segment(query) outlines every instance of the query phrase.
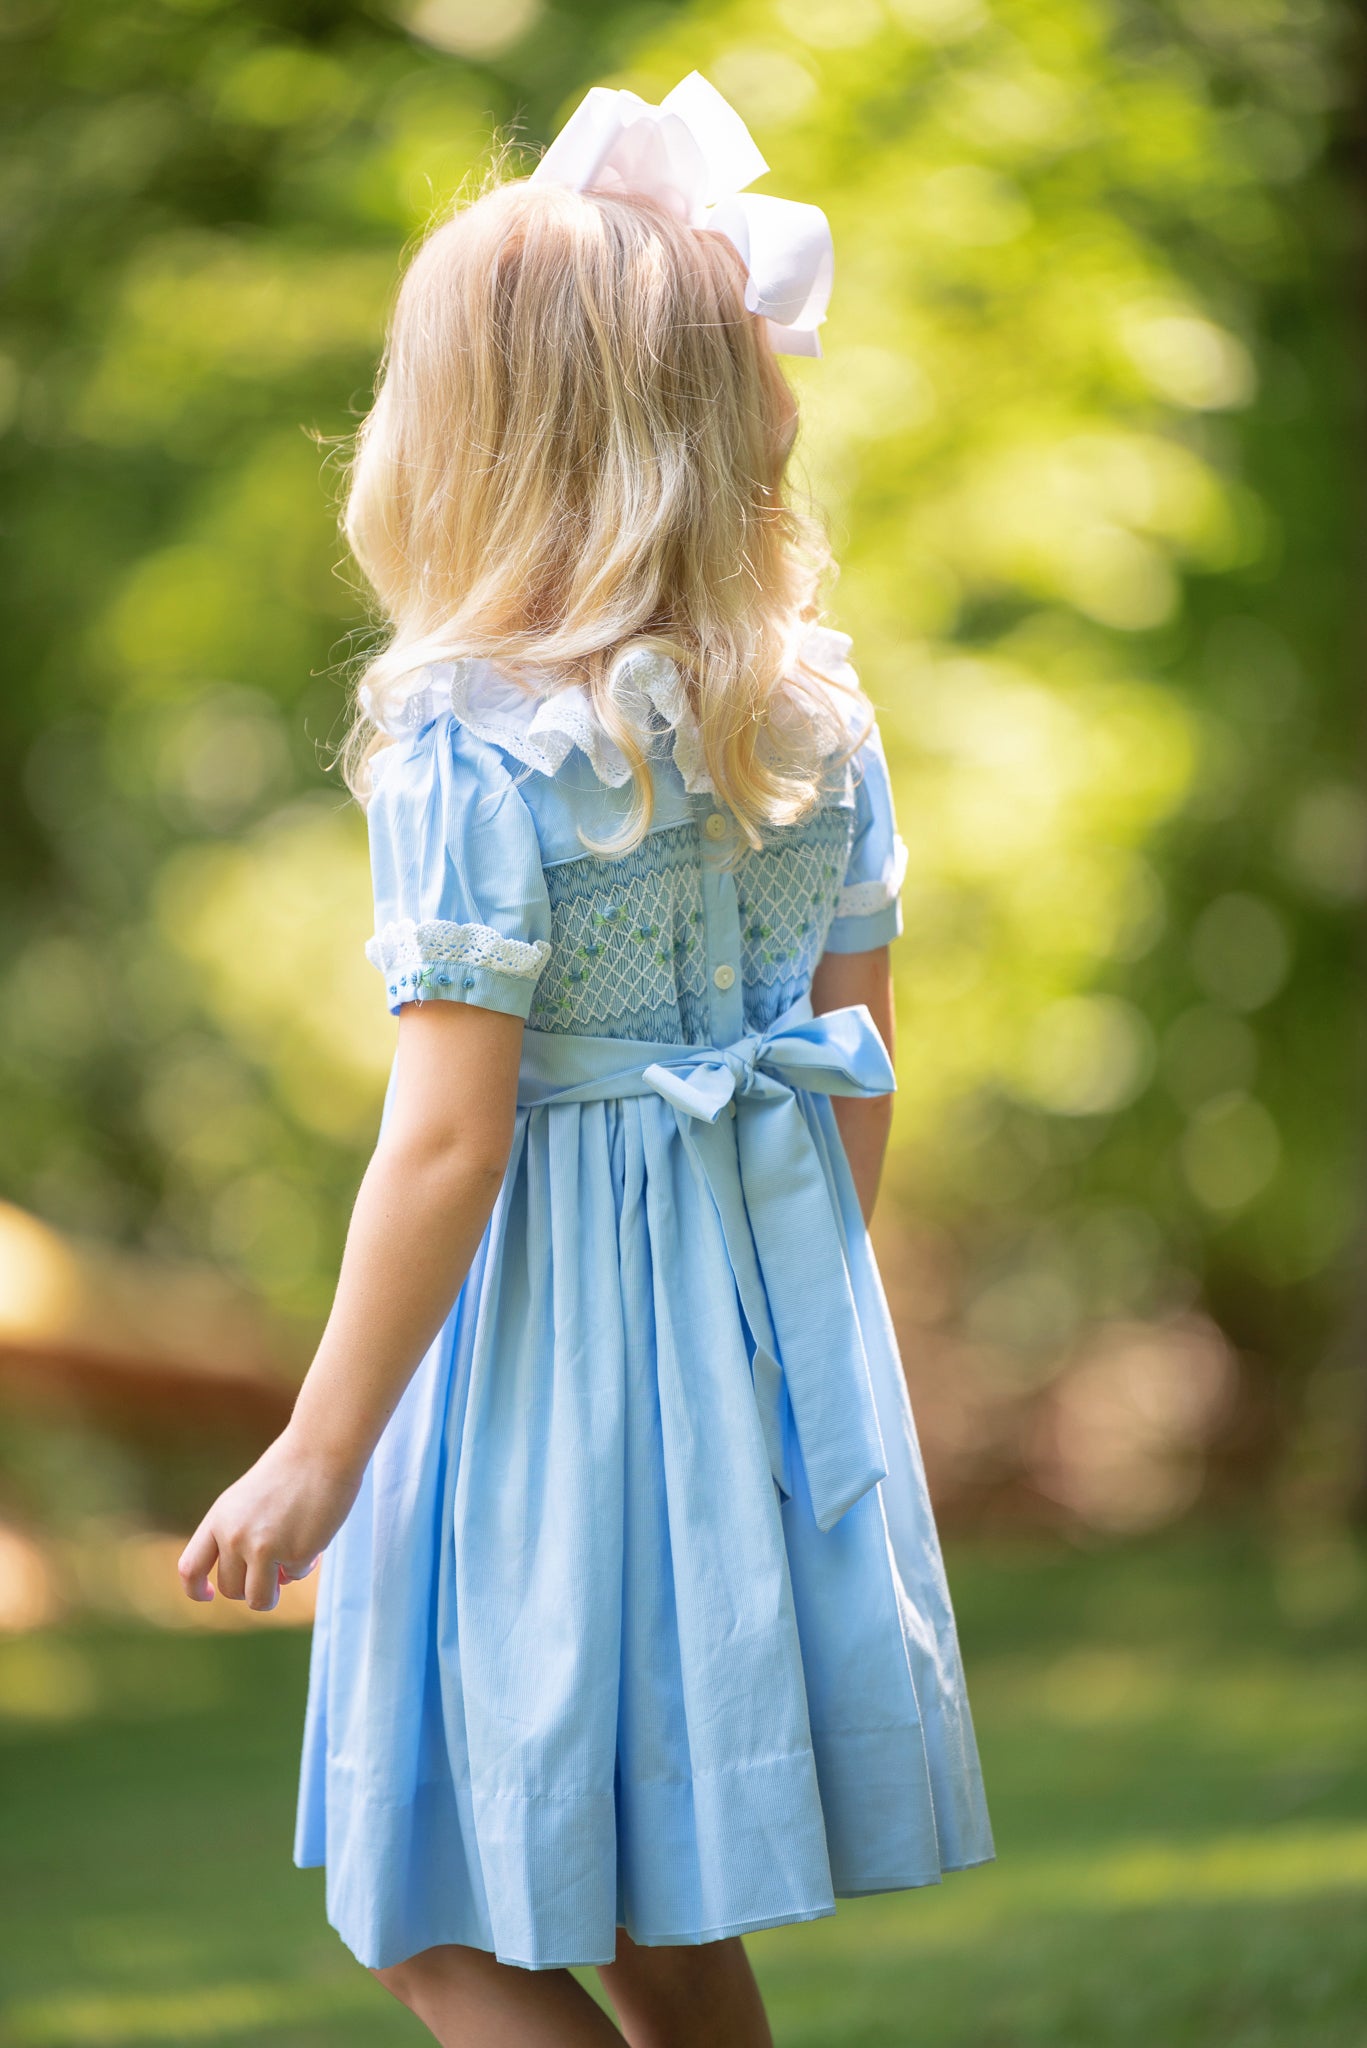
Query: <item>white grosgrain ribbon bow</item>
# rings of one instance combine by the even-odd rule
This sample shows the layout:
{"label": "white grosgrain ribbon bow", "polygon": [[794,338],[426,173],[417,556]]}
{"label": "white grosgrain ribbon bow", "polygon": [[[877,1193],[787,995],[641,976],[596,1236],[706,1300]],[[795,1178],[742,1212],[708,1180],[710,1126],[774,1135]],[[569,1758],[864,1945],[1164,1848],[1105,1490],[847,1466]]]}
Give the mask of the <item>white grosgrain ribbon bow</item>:
{"label": "white grosgrain ribbon bow", "polygon": [[747,268],[746,308],[764,317],[771,344],[777,353],[815,357],[822,354],[817,330],[826,317],[835,266],[827,216],[816,206],[744,190],[769,168],[739,115],[707,80],[694,70],[654,106],[628,90],[592,87],[544,154],[529,180],[585,190],[639,194],[655,200],[693,228],[718,231],[734,244]]}

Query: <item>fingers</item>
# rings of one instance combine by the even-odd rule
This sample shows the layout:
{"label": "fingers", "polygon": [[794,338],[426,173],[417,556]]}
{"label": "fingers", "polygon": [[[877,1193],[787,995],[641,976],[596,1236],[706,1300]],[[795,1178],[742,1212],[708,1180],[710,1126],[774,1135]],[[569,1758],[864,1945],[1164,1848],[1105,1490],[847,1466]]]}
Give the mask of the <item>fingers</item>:
{"label": "fingers", "polygon": [[274,1610],[279,1598],[280,1570],[278,1561],[256,1551],[248,1559],[245,1572],[245,1596],[248,1607],[256,1611]]}
{"label": "fingers", "polygon": [[303,1566],[283,1566],[260,1547],[248,1547],[241,1539],[219,1538],[207,1520],[187,1545],[177,1565],[187,1597],[204,1603],[215,1598],[208,1574],[216,1565],[218,1590],[226,1599],[243,1600],[250,1609],[263,1612],[272,1611],[278,1603],[280,1586],[292,1578],[306,1576],[318,1560]]}
{"label": "fingers", "polygon": [[183,1552],[178,1563],[178,1570],[186,1595],[195,1602],[210,1602],[214,1595],[207,1576],[219,1557],[218,1542],[207,1519],[195,1533]]}
{"label": "fingers", "polygon": [[317,1568],[320,1558],[319,1554],[306,1561],[296,1561],[282,1562],[280,1566],[280,1585],[305,1579]]}
{"label": "fingers", "polygon": [[246,1594],[247,1560],[241,1548],[229,1538],[220,1545],[217,1575],[218,1590],[224,1597],[234,1600],[243,1600]]}
{"label": "fingers", "polygon": [[217,1592],[230,1601],[243,1602],[253,1611],[269,1614],[279,1606],[281,1586],[308,1576],[318,1565],[322,1550],[311,1547],[319,1533],[316,1479],[291,1456],[273,1456],[272,1446],[237,1483],[219,1496],[182,1553],[178,1567],[187,1598],[207,1602],[215,1597],[209,1574],[215,1577]]}

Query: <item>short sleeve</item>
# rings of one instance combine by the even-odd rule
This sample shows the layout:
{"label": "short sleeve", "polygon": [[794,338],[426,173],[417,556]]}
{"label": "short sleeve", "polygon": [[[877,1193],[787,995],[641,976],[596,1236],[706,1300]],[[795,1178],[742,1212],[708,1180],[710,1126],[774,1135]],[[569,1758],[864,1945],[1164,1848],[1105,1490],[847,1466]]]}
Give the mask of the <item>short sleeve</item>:
{"label": "short sleeve", "polygon": [[833,953],[855,953],[877,949],[900,936],[902,930],[901,891],[907,863],[907,847],[898,833],[890,780],[880,734],[875,723],[854,758],[856,819],[850,855],[824,950]]}
{"label": "short sleeve", "polygon": [[551,914],[534,822],[498,750],[468,734],[448,710],[376,757],[367,813],[376,931],[365,947],[367,958],[383,973],[386,1005],[395,1015],[405,1002],[438,997],[527,1018],[538,978],[550,953]]}

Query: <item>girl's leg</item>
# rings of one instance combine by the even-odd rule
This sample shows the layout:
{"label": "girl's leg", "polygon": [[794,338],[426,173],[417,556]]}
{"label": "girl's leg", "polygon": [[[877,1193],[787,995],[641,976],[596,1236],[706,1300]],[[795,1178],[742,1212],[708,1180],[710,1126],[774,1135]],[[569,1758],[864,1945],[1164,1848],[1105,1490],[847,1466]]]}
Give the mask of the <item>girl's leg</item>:
{"label": "girl's leg", "polygon": [[679,1947],[642,1947],[633,1942],[624,1929],[619,1929],[616,1961],[598,1970],[631,2048],[773,2048],[772,2035],[748,1958],[740,1938]]}
{"label": "girl's leg", "polygon": [[456,1944],[427,1949],[397,1965],[372,1972],[384,1986],[413,2011],[444,2048],[607,2048],[614,2043],[621,2048],[621,2035],[581,1985],[565,1970],[533,1971],[502,1963],[486,1952]]}

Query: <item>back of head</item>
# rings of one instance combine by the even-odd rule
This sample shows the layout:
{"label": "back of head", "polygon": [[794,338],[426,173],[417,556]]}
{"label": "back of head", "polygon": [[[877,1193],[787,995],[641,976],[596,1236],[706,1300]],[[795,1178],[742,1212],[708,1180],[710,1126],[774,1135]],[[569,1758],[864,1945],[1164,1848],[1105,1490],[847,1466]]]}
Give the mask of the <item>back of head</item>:
{"label": "back of head", "polygon": [[[758,319],[745,308],[745,268],[724,236],[691,228],[652,199],[517,180],[494,187],[429,234],[402,281],[376,402],[359,436],[345,518],[346,535],[384,610],[392,637],[365,677],[374,703],[427,661],[450,656],[485,656],[540,689],[580,682],[632,767],[638,802],[625,844],[638,839],[651,817],[650,775],[639,737],[610,688],[614,662],[642,645],[673,655],[684,678],[713,784],[753,842],[763,825],[799,816],[816,800],[830,721],[778,715],[797,627],[814,616],[814,587],[826,555],[783,497],[797,408]],[[358,731],[351,767],[357,782],[369,735]]]}

